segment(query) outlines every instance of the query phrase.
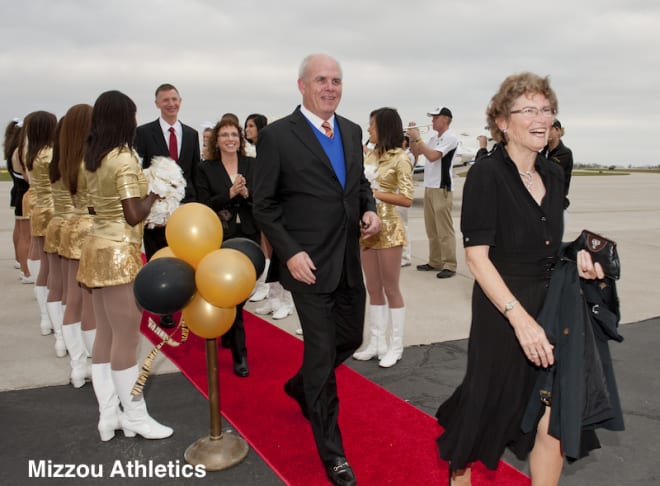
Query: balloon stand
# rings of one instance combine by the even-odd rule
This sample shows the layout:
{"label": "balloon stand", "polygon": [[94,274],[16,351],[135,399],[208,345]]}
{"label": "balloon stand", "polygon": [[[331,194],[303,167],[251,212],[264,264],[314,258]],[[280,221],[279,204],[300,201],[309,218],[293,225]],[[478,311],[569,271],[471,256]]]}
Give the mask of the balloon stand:
{"label": "balloon stand", "polygon": [[206,348],[210,421],[210,435],[197,440],[186,449],[184,457],[187,462],[193,465],[204,465],[207,471],[217,471],[229,468],[243,461],[247,455],[249,448],[245,440],[231,433],[222,431],[222,419],[219,410],[219,397],[218,362],[217,339],[206,339]]}

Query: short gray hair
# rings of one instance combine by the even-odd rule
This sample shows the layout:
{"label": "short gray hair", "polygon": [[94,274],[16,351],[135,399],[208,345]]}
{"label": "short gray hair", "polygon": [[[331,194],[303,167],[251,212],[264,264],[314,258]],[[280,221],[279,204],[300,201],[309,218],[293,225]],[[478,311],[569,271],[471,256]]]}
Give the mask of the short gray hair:
{"label": "short gray hair", "polygon": [[304,78],[305,74],[306,74],[309,63],[315,58],[320,57],[325,57],[333,60],[337,65],[343,77],[343,72],[340,63],[333,57],[327,54],[321,53],[316,53],[312,54],[306,56],[302,61],[299,68],[298,78],[300,79]]}

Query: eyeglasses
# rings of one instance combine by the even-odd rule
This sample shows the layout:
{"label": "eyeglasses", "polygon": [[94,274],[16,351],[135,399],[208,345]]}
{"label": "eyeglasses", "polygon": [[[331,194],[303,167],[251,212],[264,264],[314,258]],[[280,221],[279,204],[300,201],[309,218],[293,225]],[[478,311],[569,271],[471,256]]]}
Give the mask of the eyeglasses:
{"label": "eyeglasses", "polygon": [[526,107],[519,110],[511,110],[509,114],[522,114],[526,118],[530,119],[535,118],[540,114],[545,118],[550,118],[555,116],[556,112],[553,108],[549,107],[545,107],[540,109],[535,107]]}

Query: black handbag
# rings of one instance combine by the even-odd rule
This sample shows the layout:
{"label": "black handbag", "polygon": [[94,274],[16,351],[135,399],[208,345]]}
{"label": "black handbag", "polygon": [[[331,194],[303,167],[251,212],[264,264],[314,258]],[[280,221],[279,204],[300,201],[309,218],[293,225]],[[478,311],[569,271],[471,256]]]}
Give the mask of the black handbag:
{"label": "black handbag", "polygon": [[615,242],[602,236],[587,230],[583,230],[576,240],[570,243],[566,248],[564,252],[564,258],[573,261],[577,261],[577,253],[581,250],[585,250],[589,252],[594,263],[599,263],[607,277],[617,280],[620,278],[620,262]]}

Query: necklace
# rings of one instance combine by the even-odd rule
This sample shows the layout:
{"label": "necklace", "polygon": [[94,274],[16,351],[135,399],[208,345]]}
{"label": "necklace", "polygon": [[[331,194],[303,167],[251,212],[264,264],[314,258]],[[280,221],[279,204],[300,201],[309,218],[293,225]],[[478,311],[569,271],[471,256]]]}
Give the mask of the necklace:
{"label": "necklace", "polygon": [[523,180],[523,182],[526,188],[527,188],[530,192],[533,184],[533,177],[536,171],[532,168],[531,170],[523,172],[518,171]]}

